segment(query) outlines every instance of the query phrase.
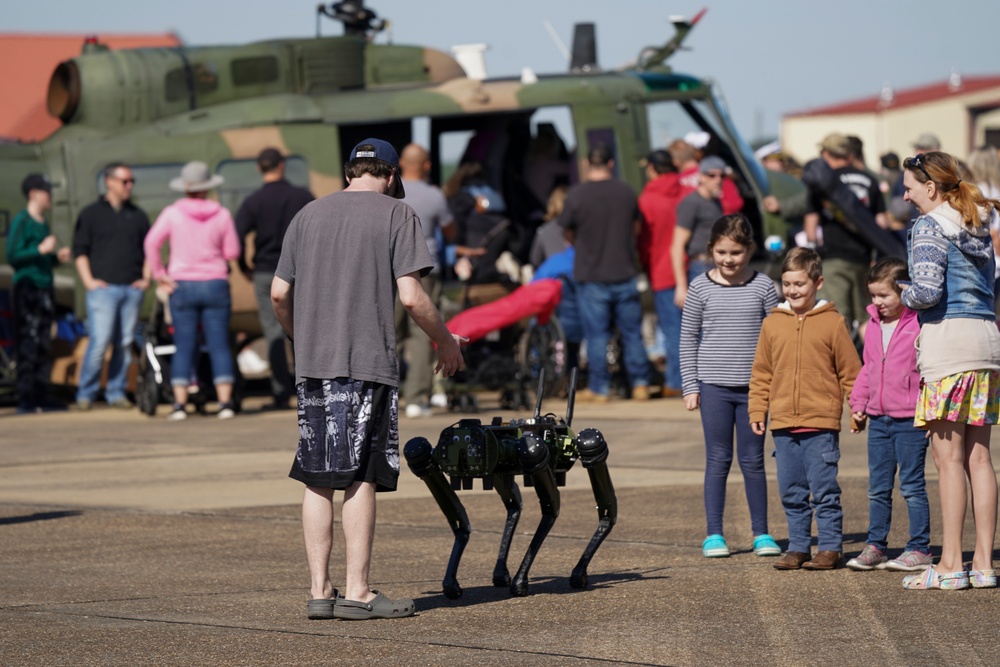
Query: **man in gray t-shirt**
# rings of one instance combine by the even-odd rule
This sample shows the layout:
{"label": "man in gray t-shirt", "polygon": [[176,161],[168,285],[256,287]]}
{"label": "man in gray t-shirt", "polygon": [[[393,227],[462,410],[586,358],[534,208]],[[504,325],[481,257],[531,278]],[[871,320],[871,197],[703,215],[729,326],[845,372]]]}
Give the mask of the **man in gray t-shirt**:
{"label": "man in gray t-shirt", "polygon": [[[404,148],[400,157],[400,166],[406,195],[403,201],[414,209],[419,219],[425,241],[434,265],[433,269],[421,279],[421,284],[437,308],[440,304],[442,286],[437,231],[439,230],[446,241],[453,241],[457,232],[453,217],[441,190],[427,182],[431,164],[427,150],[416,144],[410,144]],[[434,355],[432,342],[407,314],[397,300],[395,314],[397,345],[405,345],[405,352],[409,362],[402,393],[407,404],[405,413],[406,417],[421,417],[430,416],[431,412],[429,405],[434,383]]]}
{"label": "man in gray t-shirt", "polygon": [[[368,576],[375,523],[375,491],[394,491],[399,472],[398,417],[398,370],[392,314],[396,290],[407,311],[438,346],[437,369],[450,376],[464,367],[458,337],[452,337],[418,280],[433,266],[414,209],[397,200],[403,196],[397,153],[388,142],[368,138],[353,149],[345,169],[348,188],[308,204],[294,217],[286,233],[271,290],[275,314],[295,346],[299,444],[290,476],[307,484],[303,502],[303,527],[312,585],[308,609],[309,618],[392,618],[414,614],[413,600],[391,600],[369,589]],[[330,580],[329,565],[334,525],[333,490],[344,489],[343,518],[347,562],[345,591],[340,599]]]}
{"label": "man in gray t-shirt", "polygon": [[723,216],[720,198],[722,193],[722,181],[729,169],[720,157],[710,156],[703,159],[699,166],[699,183],[697,188],[681,200],[676,211],[677,220],[671,244],[671,258],[676,282],[674,299],[677,306],[683,308],[689,283],[693,277],[709,270],[714,265],[707,249],[714,223]]}

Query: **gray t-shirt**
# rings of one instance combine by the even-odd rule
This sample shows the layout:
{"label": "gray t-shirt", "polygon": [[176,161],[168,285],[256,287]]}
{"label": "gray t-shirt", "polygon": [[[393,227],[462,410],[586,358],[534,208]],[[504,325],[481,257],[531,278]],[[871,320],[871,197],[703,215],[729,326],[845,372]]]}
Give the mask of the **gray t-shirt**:
{"label": "gray t-shirt", "polygon": [[394,305],[397,277],[417,271],[426,276],[433,264],[424,242],[419,220],[411,206],[379,193],[342,191],[314,201],[302,209],[291,222],[285,236],[275,276],[293,285],[296,382],[302,382],[305,377],[323,379],[342,377],[397,386],[399,376],[394,325]]}
{"label": "gray t-shirt", "polygon": [[678,205],[676,214],[677,218],[677,226],[691,231],[691,237],[686,247],[688,257],[694,257],[707,254],[707,247],[711,234],[711,230],[714,224],[723,215],[719,199],[706,199],[695,191],[687,195]]}
{"label": "gray t-shirt", "polygon": [[404,179],[404,186],[406,195],[403,201],[412,207],[419,217],[428,249],[434,263],[432,273],[439,273],[440,269],[436,231],[453,223],[453,217],[443,194],[440,189],[421,180],[414,180]]}

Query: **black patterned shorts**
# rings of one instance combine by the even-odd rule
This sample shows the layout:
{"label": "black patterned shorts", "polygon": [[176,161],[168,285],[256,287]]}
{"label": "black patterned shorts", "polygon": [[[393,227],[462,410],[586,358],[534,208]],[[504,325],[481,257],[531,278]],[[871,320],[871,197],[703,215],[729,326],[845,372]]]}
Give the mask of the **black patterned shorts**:
{"label": "black patterned shorts", "polygon": [[374,382],[354,380],[348,378],[320,379],[307,378],[297,385],[299,442],[296,457],[289,476],[309,486],[321,488],[346,489],[358,481],[375,483],[377,491],[395,491],[399,473],[398,388]]}

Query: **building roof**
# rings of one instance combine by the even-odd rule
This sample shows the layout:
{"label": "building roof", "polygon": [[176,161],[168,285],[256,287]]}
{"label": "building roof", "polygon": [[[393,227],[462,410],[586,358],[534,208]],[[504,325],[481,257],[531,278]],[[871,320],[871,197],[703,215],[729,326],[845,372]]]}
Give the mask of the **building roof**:
{"label": "building roof", "polygon": [[[90,35],[82,33],[37,34],[33,33],[0,33],[0,140],[40,141],[60,127],[59,120],[48,115],[46,108],[46,98],[49,79],[58,64],[80,54],[85,40]],[[129,49],[147,47],[176,47],[182,42],[175,33],[149,34],[99,34],[98,39],[112,49]]]}
{"label": "building roof", "polygon": [[891,100],[887,102],[882,95],[878,95],[786,114],[785,118],[794,117],[875,113],[891,109],[898,109],[940,100],[948,97],[964,95],[994,88],[1000,89],[1000,76],[962,76],[958,87],[953,87],[950,81],[946,80],[912,88],[893,90]]}

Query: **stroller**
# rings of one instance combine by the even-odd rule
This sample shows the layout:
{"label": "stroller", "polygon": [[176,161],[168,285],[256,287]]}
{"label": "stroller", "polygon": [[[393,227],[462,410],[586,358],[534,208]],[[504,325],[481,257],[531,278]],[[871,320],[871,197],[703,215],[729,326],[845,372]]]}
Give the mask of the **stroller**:
{"label": "stroller", "polygon": [[[170,363],[176,347],[173,341],[173,327],[171,323],[168,305],[163,297],[158,294],[148,321],[142,327],[142,333],[137,337],[138,355],[138,373],[135,395],[135,402],[140,411],[150,416],[155,415],[159,403],[173,403],[173,395],[170,380]],[[216,398],[212,378],[211,366],[206,347],[201,344],[189,391],[189,403],[193,404],[199,414],[205,414],[207,404]],[[238,413],[242,408],[243,379],[234,358],[234,373],[233,392],[231,401],[233,410]]]}
{"label": "stroller", "polygon": [[[550,279],[523,286],[500,298],[471,307],[448,321],[448,328],[453,333],[469,338],[469,342],[463,351],[467,368],[454,377],[448,389],[450,409],[468,413],[478,412],[478,403],[473,391],[500,390],[500,409],[526,409],[533,405],[528,391],[544,374],[545,397],[552,396],[558,391],[567,372],[566,337],[554,312],[559,303],[563,281]],[[474,290],[467,301],[474,303],[489,297],[477,297]]]}

